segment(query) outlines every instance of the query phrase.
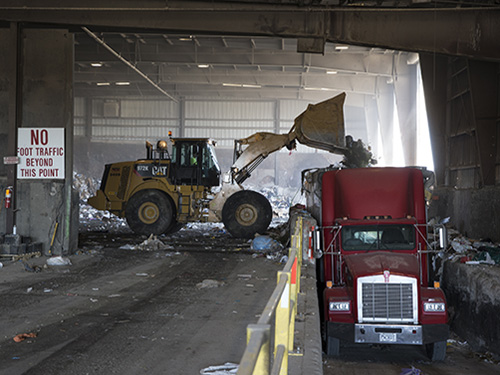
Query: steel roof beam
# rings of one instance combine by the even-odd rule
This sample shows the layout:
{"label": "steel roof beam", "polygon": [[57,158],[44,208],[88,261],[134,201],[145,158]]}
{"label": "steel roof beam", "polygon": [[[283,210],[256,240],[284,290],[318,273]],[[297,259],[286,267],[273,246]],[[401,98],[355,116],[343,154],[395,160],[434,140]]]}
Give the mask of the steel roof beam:
{"label": "steel roof beam", "polygon": [[[10,2],[4,1],[0,11],[0,20],[19,22],[33,22],[66,25],[83,25],[91,27],[140,30],[161,30],[169,32],[185,32],[191,34],[220,34],[258,36],[275,36],[291,38],[321,38],[327,41],[343,43],[376,46],[394,49],[421,52],[432,52],[483,59],[500,60],[500,51],[497,40],[500,33],[500,8],[447,8],[435,9],[423,8],[388,9],[374,8],[370,9],[348,8],[297,7],[278,5],[258,5],[227,3],[168,1],[168,7],[159,5],[163,2],[147,2],[159,7],[153,8],[140,8],[141,1],[131,2],[136,8],[116,8],[117,1],[103,1],[100,6],[88,8],[84,5],[97,3],[81,1],[79,7],[31,7],[29,1],[23,6],[4,6]],[[38,4],[51,4],[59,2],[38,1]],[[10,1],[13,5],[21,3]]]}

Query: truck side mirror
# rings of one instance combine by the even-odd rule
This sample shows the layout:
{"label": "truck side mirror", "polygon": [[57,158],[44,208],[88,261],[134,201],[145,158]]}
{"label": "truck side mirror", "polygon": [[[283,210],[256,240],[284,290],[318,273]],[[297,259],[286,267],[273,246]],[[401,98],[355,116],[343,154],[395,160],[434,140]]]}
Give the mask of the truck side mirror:
{"label": "truck side mirror", "polygon": [[445,225],[443,224],[437,224],[439,225],[435,225],[434,230],[436,234],[437,231],[439,241],[439,245],[441,249],[446,249],[448,246],[448,242],[447,229]]}
{"label": "truck side mirror", "polygon": [[322,228],[317,226],[313,226],[310,230],[310,245],[311,253],[310,258],[314,258],[318,259],[322,257],[323,255],[321,240],[321,232]]}

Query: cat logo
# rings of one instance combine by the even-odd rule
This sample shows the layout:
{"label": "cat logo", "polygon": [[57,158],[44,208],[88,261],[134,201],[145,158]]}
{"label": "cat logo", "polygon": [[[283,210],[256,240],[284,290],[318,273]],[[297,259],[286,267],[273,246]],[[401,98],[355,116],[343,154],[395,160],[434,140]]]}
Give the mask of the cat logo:
{"label": "cat logo", "polygon": [[166,176],[167,172],[167,166],[153,166],[152,169],[152,174],[155,176]]}

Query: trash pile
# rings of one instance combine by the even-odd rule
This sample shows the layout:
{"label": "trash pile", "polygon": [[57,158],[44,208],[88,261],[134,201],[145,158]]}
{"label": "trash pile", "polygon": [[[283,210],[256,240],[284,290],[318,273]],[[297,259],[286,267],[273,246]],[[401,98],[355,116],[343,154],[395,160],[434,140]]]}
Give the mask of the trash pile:
{"label": "trash pile", "polygon": [[[285,221],[288,220],[289,209],[293,205],[297,203],[301,203],[305,202],[305,198],[300,193],[300,189],[296,188],[286,188],[278,186],[268,187],[259,187],[261,188],[255,187],[248,187],[249,190],[254,190],[259,192],[266,197],[271,204],[273,211],[275,217]],[[272,222],[276,222],[275,220]]]}
{"label": "trash pile", "polygon": [[117,233],[130,232],[126,220],[113,215],[107,211],[101,211],[92,207],[87,203],[87,199],[94,195],[100,186],[100,180],[94,178],[90,178],[76,172],[73,172],[73,188],[79,192],[80,199],[79,204],[79,231],[97,231]]}
{"label": "trash pile", "polygon": [[500,244],[495,244],[490,240],[474,240],[467,238],[459,233],[458,231],[448,228],[449,246],[447,251],[448,255],[447,259],[453,262],[458,262],[475,265],[479,264],[500,265]]}

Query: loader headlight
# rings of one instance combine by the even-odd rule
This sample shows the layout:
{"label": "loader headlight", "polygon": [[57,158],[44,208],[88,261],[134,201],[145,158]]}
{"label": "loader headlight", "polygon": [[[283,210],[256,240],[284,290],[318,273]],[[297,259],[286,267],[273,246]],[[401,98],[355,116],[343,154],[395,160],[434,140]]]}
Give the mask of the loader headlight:
{"label": "loader headlight", "polygon": [[166,150],[168,146],[166,141],[165,140],[161,140],[159,141],[158,141],[157,145],[157,149],[162,151]]}
{"label": "loader headlight", "polygon": [[329,302],[329,310],[335,312],[346,311],[350,311],[350,301],[333,301]]}
{"label": "loader headlight", "polygon": [[427,312],[445,312],[445,303],[441,302],[425,302],[424,305],[424,311]]}

